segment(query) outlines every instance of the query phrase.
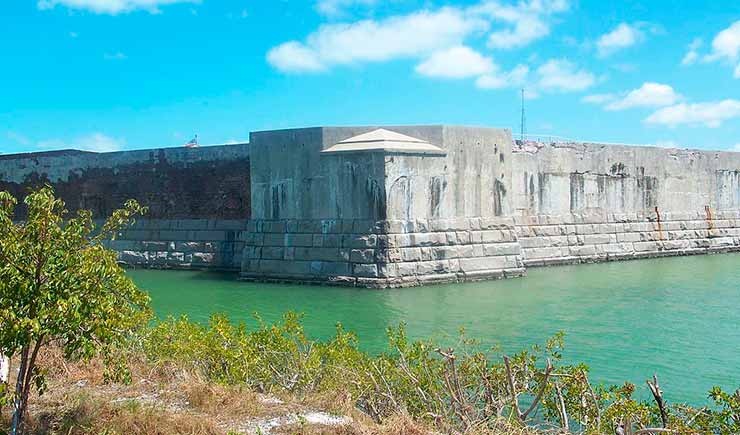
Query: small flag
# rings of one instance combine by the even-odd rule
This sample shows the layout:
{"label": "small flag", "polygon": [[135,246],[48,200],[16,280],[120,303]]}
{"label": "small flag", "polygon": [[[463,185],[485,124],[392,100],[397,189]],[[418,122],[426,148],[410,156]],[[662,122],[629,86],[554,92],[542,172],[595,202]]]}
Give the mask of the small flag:
{"label": "small flag", "polygon": [[198,134],[196,134],[193,139],[192,139],[184,145],[184,147],[189,148],[195,148],[199,146],[198,144],[197,135]]}

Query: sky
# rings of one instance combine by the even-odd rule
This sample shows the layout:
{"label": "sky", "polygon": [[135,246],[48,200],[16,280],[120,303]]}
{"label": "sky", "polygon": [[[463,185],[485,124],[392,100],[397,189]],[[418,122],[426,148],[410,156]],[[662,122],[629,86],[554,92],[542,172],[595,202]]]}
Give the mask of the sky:
{"label": "sky", "polygon": [[200,144],[247,142],[251,131],[325,125],[455,124],[511,128],[516,137],[520,131],[521,90],[525,89],[526,133],[570,139],[676,147],[740,150],[740,0],[648,0],[469,0],[4,0],[0,6],[0,153],[33,152],[70,148],[105,151],[181,146],[197,133]]}

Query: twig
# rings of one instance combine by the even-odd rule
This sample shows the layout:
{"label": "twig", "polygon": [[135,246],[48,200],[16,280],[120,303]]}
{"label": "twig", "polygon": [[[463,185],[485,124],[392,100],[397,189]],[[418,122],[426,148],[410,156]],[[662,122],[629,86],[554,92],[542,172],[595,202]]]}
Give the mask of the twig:
{"label": "twig", "polygon": [[503,358],[505,365],[509,387],[509,391],[511,395],[512,406],[518,418],[522,421],[522,414],[519,405],[518,400],[518,396],[515,390],[514,384],[514,380],[510,365],[509,358],[504,354]]}
{"label": "twig", "polygon": [[557,396],[559,403],[559,412],[561,416],[561,426],[564,431],[569,431],[569,424],[567,412],[561,388],[558,382],[555,380],[554,384]]}
{"label": "twig", "polygon": [[668,426],[668,418],[663,397],[662,392],[659,386],[658,379],[656,373],[653,376],[653,383],[649,380],[646,381],[647,384],[658,406],[660,412],[662,423],[662,427],[665,428]]}
{"label": "twig", "polygon": [[547,362],[547,366],[544,374],[544,378],[540,387],[540,390],[528,409],[522,414],[522,421],[524,421],[533,410],[535,410],[543,396],[544,392],[545,392],[550,375],[553,369],[550,359],[548,357]]}

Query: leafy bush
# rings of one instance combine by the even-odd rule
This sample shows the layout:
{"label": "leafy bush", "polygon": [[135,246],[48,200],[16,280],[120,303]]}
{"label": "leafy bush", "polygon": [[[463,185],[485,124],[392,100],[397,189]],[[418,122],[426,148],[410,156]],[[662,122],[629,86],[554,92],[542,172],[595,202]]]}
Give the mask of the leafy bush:
{"label": "leafy bush", "polygon": [[699,409],[683,405],[661,406],[656,402],[635,399],[635,385],[610,386],[590,385],[587,366],[562,364],[563,334],[558,334],[545,344],[508,356],[495,349],[483,350],[479,342],[469,339],[462,330],[457,349],[443,349],[429,340],[413,341],[407,337],[404,325],[388,329],[388,349],[377,356],[359,351],[357,338],[338,325],[334,337],[321,343],[306,338],[299,315],[287,313],[279,324],[269,325],[260,320],[256,329],[250,330],[243,324],[233,324],[225,316],[215,315],[207,325],[190,322],[186,317],[167,319],[152,327],[141,341],[145,356],[155,364],[176,366],[196,371],[213,383],[242,384],[261,392],[282,392],[297,395],[307,395],[342,391],[358,408],[378,422],[402,413],[435,424],[442,430],[463,430],[532,425],[584,433],[642,434],[663,432],[678,433],[735,434],[740,428],[740,392],[730,396],[717,387],[710,394],[714,405]]}

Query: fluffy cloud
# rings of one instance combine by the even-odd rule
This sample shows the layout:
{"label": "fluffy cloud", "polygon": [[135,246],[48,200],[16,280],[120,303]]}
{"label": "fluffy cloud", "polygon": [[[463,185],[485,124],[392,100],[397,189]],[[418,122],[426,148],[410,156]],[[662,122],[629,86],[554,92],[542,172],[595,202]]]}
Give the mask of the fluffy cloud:
{"label": "fluffy cloud", "polygon": [[563,92],[582,91],[592,86],[596,81],[595,75],[585,70],[578,69],[576,65],[565,59],[552,59],[539,67],[536,72],[538,76],[537,88],[549,92]]}
{"label": "fluffy cloud", "polygon": [[495,31],[490,34],[488,40],[489,47],[500,49],[509,49],[521,47],[546,36],[550,33],[549,16],[569,9],[569,2],[565,0],[534,0],[527,2],[522,2],[515,5],[508,5],[495,1],[488,1],[472,8],[469,12],[488,17],[497,22],[502,22],[510,27]]}
{"label": "fluffy cloud", "polygon": [[740,19],[728,27],[717,34],[712,42],[712,50],[708,55],[703,58],[705,62],[723,61],[731,64],[735,64],[734,75],[735,78],[740,78]]}
{"label": "fluffy cloud", "polygon": [[274,67],[283,72],[316,72],[325,70],[326,68],[315,51],[296,41],[291,41],[274,48],[267,55],[268,62]]}
{"label": "fluffy cloud", "polygon": [[524,65],[519,65],[507,72],[503,72],[496,68],[489,73],[481,76],[476,80],[476,87],[483,89],[498,89],[515,86],[523,86],[529,73],[529,68]]}
{"label": "fluffy cloud", "polygon": [[322,14],[328,16],[338,16],[342,14],[345,9],[357,5],[367,6],[377,3],[377,0],[319,0],[316,5],[316,9]]}
{"label": "fluffy cloud", "polygon": [[712,52],[707,56],[707,60],[711,61],[719,59],[727,59],[731,61],[737,60],[740,55],[740,20],[735,22],[726,29],[723,30],[716,35],[712,42]]}
{"label": "fluffy cloud", "polygon": [[431,77],[452,78],[466,78],[480,76],[489,73],[494,70],[494,64],[491,58],[482,55],[466,46],[458,46],[433,53],[429,58],[416,67],[416,71],[420,74]]}
{"label": "fluffy cloud", "polygon": [[596,43],[597,51],[600,56],[607,56],[617,51],[634,45],[644,40],[645,36],[644,32],[636,25],[631,25],[627,23],[621,23],[611,31],[601,36]]}
{"label": "fluffy cloud", "polygon": [[160,13],[159,7],[179,3],[200,3],[200,0],[38,0],[37,7],[42,10],[54,8],[57,5],[65,6],[71,9],[86,10],[99,14],[108,14],[113,15],[130,12],[138,10],[144,10],[153,13]]}
{"label": "fluffy cloud", "polygon": [[675,92],[671,86],[663,84],[650,82],[646,82],[639,88],[633,90],[628,93],[622,98],[612,102],[606,106],[606,110],[621,110],[638,107],[648,107],[652,108],[668,106],[676,103],[682,99],[681,95]]}
{"label": "fluffy cloud", "polygon": [[683,96],[676,92],[671,86],[663,84],[651,82],[645,82],[641,87],[628,92],[618,93],[596,94],[583,97],[581,101],[585,103],[603,105],[606,110],[615,111],[641,107],[652,108],[658,108],[673,105],[684,99]]}
{"label": "fluffy cloud", "polygon": [[54,149],[76,149],[85,151],[100,152],[111,152],[121,150],[126,140],[113,138],[98,132],[80,137],[69,143],[56,139],[46,140],[38,142],[37,146],[41,148]]}
{"label": "fluffy cloud", "polygon": [[733,149],[735,151],[736,151],[740,152],[740,143],[739,143],[735,145]]}
{"label": "fluffy cloud", "polygon": [[698,51],[702,47],[703,41],[699,38],[695,38],[688,46],[688,50],[686,54],[681,61],[682,65],[690,65],[696,62],[699,56]]}
{"label": "fluffy cloud", "polygon": [[538,67],[533,73],[526,65],[519,65],[510,71],[503,72],[496,68],[490,73],[479,77],[476,82],[476,86],[483,89],[497,89],[509,87],[526,87],[525,98],[536,98],[542,93],[561,93],[581,91],[591,87],[596,81],[595,76],[586,70],[580,69],[573,63],[565,59],[551,59]]}
{"label": "fluffy cloud", "polygon": [[700,126],[702,125],[711,128],[717,128],[725,121],[736,118],[740,118],[740,100],[727,99],[722,101],[687,104],[689,103],[683,103],[674,105],[660,109],[648,117],[645,121],[645,123],[663,125],[674,127],[679,125]]}
{"label": "fluffy cloud", "polygon": [[[347,23],[324,24],[302,41],[288,41],[269,50],[266,60],[279,71],[296,73],[324,71],[334,66],[370,62],[379,62],[402,58],[421,59],[421,65],[428,66],[432,56],[439,56],[456,47],[463,46],[468,38],[484,36],[495,25],[502,26],[488,35],[489,47],[501,49],[521,47],[550,33],[549,18],[554,14],[568,10],[569,0],[530,0],[512,4],[485,0],[471,7],[446,7],[434,10],[423,10],[405,15],[392,16],[381,20],[364,20]],[[331,14],[346,6],[374,3],[378,0],[321,0],[317,5],[320,11]]]}
{"label": "fluffy cloud", "polygon": [[394,16],[381,21],[367,20],[351,23],[322,25],[316,32],[309,35],[305,42],[289,41],[270,50],[267,57],[269,62],[276,68],[285,72],[310,72],[325,69],[331,66],[351,64],[358,62],[371,62],[386,61],[399,58],[412,58],[425,57],[433,53],[460,45],[464,39],[473,33],[487,29],[487,22],[477,17],[471,17],[459,9],[447,7],[434,11],[423,11],[401,16]]}

